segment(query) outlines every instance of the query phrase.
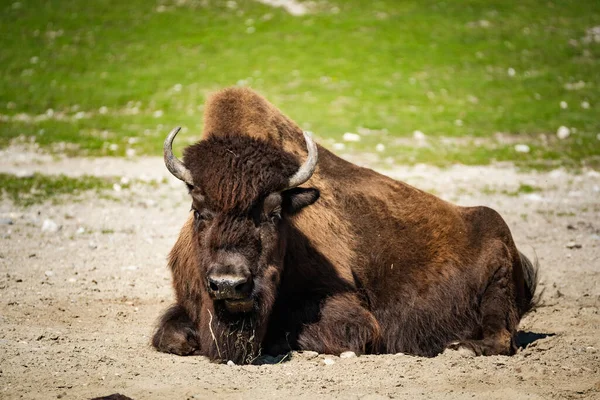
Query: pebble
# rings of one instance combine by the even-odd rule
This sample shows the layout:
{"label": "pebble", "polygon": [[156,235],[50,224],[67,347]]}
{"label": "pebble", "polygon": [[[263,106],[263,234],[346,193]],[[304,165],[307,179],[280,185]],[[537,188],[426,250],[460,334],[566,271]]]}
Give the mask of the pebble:
{"label": "pebble", "polygon": [[14,221],[10,218],[0,218],[0,225],[13,225],[14,223]]}
{"label": "pebble", "polygon": [[413,138],[417,140],[421,141],[426,139],[426,135],[421,131],[417,130],[413,132]]}
{"label": "pebble", "polygon": [[85,233],[85,228],[83,227],[79,227],[76,232],[76,234],[81,234]]}
{"label": "pebble", "polygon": [[375,148],[377,152],[383,152],[385,149],[385,145],[381,143],[377,144]]}
{"label": "pebble", "polygon": [[530,151],[530,147],[526,144],[518,144],[514,146],[516,152],[523,153],[529,153]]}
{"label": "pebble", "polygon": [[331,365],[335,364],[335,361],[333,359],[329,358],[325,358],[323,361],[324,364],[327,365]]}
{"label": "pebble", "polygon": [[46,270],[48,271],[45,271],[45,276],[50,277],[54,275],[54,272],[50,270]]}
{"label": "pebble", "polygon": [[343,140],[349,142],[356,142],[360,141],[361,137],[361,136],[355,133],[354,133],[347,132],[343,134]]}
{"label": "pebble", "polygon": [[62,227],[52,220],[48,219],[45,219],[42,225],[42,231],[45,232],[49,232],[53,233],[56,232],[61,229],[61,228]]}
{"label": "pebble", "polygon": [[562,140],[563,139],[565,139],[569,137],[571,132],[569,128],[564,126],[560,126],[557,131],[557,137]]}
{"label": "pebble", "polygon": [[356,353],[352,351],[347,351],[342,353],[341,353],[339,357],[343,359],[348,358],[352,358],[356,357]]}
{"label": "pebble", "polygon": [[231,360],[230,360],[227,362],[227,366],[235,366],[236,364]]}
{"label": "pebble", "polygon": [[567,248],[571,249],[575,248],[576,249],[582,248],[582,245],[578,243],[571,241],[572,242],[568,242],[566,245]]}

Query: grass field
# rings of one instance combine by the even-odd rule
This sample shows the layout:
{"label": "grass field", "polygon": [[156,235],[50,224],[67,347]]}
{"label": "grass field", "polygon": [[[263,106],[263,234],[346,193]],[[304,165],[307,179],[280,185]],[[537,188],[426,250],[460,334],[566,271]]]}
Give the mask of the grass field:
{"label": "grass field", "polygon": [[[306,16],[292,16],[284,10],[252,1],[137,0],[123,1],[101,0],[90,2],[57,0],[5,2],[1,4],[0,66],[0,146],[33,139],[47,150],[90,155],[160,154],[162,140],[173,125],[183,125],[180,145],[197,140],[201,132],[202,106],[209,92],[231,85],[248,85],[258,90],[304,128],[312,131],[328,146],[343,152],[379,152],[381,160],[398,163],[428,162],[443,165],[450,163],[485,164],[494,161],[512,161],[523,166],[600,166],[600,1],[496,1],[480,0],[450,1],[316,1]],[[345,132],[361,134],[360,142],[343,142]],[[570,136],[559,140],[556,133],[560,126],[568,128]],[[517,144],[529,145],[528,153],[515,150]],[[423,132],[425,139],[414,140],[415,131]]]}

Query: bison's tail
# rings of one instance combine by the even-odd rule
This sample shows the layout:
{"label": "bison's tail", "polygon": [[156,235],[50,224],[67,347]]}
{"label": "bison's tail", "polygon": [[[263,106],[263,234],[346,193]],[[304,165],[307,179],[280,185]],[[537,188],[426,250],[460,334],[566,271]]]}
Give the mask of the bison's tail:
{"label": "bison's tail", "polygon": [[519,252],[524,276],[526,294],[522,302],[521,311],[521,316],[522,316],[531,311],[539,304],[540,297],[542,293],[536,293],[539,280],[539,263],[537,257],[535,258],[533,262],[526,257],[523,253]]}

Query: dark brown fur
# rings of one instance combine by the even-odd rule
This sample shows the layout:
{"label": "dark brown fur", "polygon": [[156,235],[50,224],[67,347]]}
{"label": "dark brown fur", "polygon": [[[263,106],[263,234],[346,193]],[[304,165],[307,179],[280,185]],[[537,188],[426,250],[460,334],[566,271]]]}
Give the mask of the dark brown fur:
{"label": "dark brown fur", "polygon": [[[465,347],[479,354],[514,354],[518,321],[533,305],[538,269],[517,250],[507,225],[495,211],[485,207],[460,207],[368,169],[349,164],[320,146],[318,169],[304,187],[277,194],[307,154],[300,128],[265,100],[249,89],[234,88],[215,93],[206,106],[204,140],[186,149],[183,163],[192,171],[194,184],[190,189],[194,208],[206,217],[189,217],[169,258],[177,302],[163,317],[152,342],[158,350],[180,354],[202,354],[216,360],[233,360],[239,363],[250,363],[262,352],[276,354],[295,349],[338,354],[349,349],[358,353],[408,353],[432,357],[447,348]],[[243,314],[228,314],[206,291],[206,270],[223,254],[236,253],[250,264],[255,281],[253,311]],[[270,221],[273,203],[283,216],[280,222]]]}

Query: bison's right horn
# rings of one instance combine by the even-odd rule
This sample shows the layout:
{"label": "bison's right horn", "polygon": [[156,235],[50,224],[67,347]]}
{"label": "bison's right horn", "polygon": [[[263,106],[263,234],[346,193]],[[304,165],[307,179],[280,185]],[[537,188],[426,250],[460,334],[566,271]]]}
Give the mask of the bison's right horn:
{"label": "bison's right horn", "polygon": [[304,137],[306,142],[308,153],[307,159],[301,166],[295,174],[289,179],[288,184],[285,190],[289,189],[294,188],[304,183],[310,179],[314,172],[317,164],[318,158],[318,151],[317,146],[307,132],[303,132]]}
{"label": "bison's right horn", "polygon": [[175,157],[173,153],[172,147],[173,141],[175,137],[178,133],[182,127],[175,127],[169,134],[165,140],[163,148],[164,154],[164,161],[166,166],[169,171],[173,175],[187,184],[193,186],[193,181],[191,173],[180,160]]}

